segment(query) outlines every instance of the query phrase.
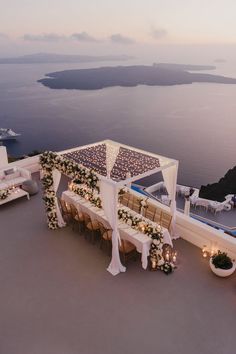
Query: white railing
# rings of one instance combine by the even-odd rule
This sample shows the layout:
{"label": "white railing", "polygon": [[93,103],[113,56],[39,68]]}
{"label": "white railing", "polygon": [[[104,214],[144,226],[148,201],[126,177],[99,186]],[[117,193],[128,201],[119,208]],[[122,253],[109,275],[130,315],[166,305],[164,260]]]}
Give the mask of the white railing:
{"label": "white railing", "polygon": [[[227,234],[190,217],[178,211],[176,213],[176,231],[179,236],[189,242],[200,248],[206,246],[209,251],[213,250],[216,251],[219,249],[228,253],[231,257],[236,259],[236,238],[233,237]],[[149,202],[161,209],[170,212],[170,208],[154,199],[148,198]],[[131,192],[144,199],[147,197],[133,190]]]}

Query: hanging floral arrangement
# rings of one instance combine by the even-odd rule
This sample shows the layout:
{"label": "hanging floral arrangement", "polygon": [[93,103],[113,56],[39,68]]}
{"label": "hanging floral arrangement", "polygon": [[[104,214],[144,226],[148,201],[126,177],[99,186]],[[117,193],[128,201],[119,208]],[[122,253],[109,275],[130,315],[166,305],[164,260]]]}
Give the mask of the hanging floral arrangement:
{"label": "hanging floral arrangement", "polygon": [[[55,192],[53,186],[53,170],[56,169],[70,178],[75,180],[86,185],[90,190],[99,192],[99,188],[98,184],[99,180],[97,175],[94,171],[84,167],[73,161],[65,158],[62,156],[50,151],[45,151],[40,157],[40,163],[43,173],[42,183],[44,188],[43,197],[46,209],[48,224],[49,229],[58,229],[58,222],[56,208],[56,197]],[[99,204],[99,202],[96,203]]]}

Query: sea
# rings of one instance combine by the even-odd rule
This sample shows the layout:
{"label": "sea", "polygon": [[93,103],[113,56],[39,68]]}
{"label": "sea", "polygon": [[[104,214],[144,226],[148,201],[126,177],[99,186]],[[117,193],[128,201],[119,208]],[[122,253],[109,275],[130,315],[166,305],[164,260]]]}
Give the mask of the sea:
{"label": "sea", "polygon": [[[207,83],[196,83],[189,85],[165,86],[149,86],[141,85],[133,88],[117,87],[91,91],[69,90],[55,90],[45,87],[36,81],[44,77],[46,73],[63,70],[96,67],[111,65],[133,65],[131,62],[108,63],[72,64],[22,64],[0,65],[0,127],[13,129],[16,133],[21,133],[21,137],[17,141],[5,142],[9,155],[14,156],[20,156],[36,150],[42,151],[47,150],[59,151],[102,140],[107,138],[175,159],[179,160],[178,182],[185,185],[189,185],[197,187],[218,181],[228,170],[236,165],[236,85],[230,85]],[[225,63],[217,63],[217,69],[208,73],[236,77],[236,65],[229,65]]]}

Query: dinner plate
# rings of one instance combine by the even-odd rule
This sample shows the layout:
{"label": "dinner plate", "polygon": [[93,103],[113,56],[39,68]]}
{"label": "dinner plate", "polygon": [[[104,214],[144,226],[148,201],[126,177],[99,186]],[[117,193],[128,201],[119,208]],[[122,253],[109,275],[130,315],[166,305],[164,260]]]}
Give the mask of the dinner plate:
{"label": "dinner plate", "polygon": [[123,223],[119,223],[118,226],[120,229],[128,229],[129,227],[129,226]]}
{"label": "dinner plate", "polygon": [[137,231],[133,229],[129,228],[129,230],[127,230],[127,232],[129,235],[133,235],[137,233]]}

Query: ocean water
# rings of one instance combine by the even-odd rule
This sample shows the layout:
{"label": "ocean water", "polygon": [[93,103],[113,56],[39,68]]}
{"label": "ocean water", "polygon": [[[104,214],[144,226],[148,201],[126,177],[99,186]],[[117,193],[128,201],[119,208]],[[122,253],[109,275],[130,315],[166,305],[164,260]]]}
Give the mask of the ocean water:
{"label": "ocean water", "polygon": [[[133,88],[117,87],[94,91],[62,90],[52,90],[41,85],[37,80],[44,77],[45,73],[61,70],[86,67],[98,67],[109,63],[86,65],[64,65],[60,64],[30,65],[0,65],[0,127],[8,127],[22,134],[19,140],[6,143],[9,154],[18,156],[29,152],[35,149],[42,150],[49,149],[57,151],[78,146],[108,138],[128,144],[179,160],[179,183],[196,186],[216,181],[225,174],[228,169],[236,165],[236,85],[202,84],[183,85],[167,87],[157,87],[140,86]],[[216,73],[236,77],[236,70],[223,63]],[[128,63],[119,63],[119,65],[128,65]]]}

